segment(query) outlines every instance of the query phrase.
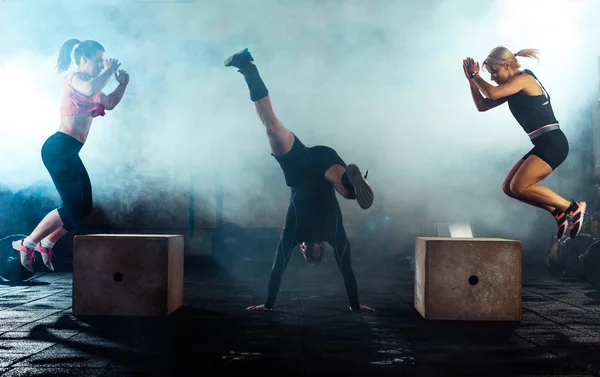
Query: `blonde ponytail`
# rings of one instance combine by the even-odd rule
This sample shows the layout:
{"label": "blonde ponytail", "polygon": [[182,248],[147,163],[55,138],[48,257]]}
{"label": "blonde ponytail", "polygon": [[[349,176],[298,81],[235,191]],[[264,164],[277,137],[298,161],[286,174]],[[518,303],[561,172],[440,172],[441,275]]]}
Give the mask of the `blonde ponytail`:
{"label": "blonde ponytail", "polygon": [[505,62],[509,62],[510,66],[517,69],[521,67],[520,63],[518,62],[517,57],[522,57],[533,58],[539,61],[539,50],[535,49],[524,49],[520,50],[516,53],[512,53],[509,49],[503,46],[498,46],[490,51],[489,55],[487,56],[482,65],[484,67],[488,67],[494,65],[501,65],[505,63]]}
{"label": "blonde ponytail", "polygon": [[539,56],[540,51],[536,49],[523,49],[514,54],[516,58],[517,56],[522,57],[533,58],[539,61]]}

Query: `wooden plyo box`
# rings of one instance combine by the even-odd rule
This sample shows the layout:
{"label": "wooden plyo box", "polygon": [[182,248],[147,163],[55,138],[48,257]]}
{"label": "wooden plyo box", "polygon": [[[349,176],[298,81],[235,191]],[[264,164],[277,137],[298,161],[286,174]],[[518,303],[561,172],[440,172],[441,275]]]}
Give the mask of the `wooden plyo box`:
{"label": "wooden plyo box", "polygon": [[183,290],[183,271],[184,243],[182,235],[111,234],[75,235],[73,246],[73,315],[88,316],[167,316],[182,306]]}
{"label": "wooden plyo box", "polygon": [[415,252],[414,304],[417,311],[426,319],[443,320],[521,321],[522,245],[521,241],[492,238],[457,238],[435,237],[416,237]]}

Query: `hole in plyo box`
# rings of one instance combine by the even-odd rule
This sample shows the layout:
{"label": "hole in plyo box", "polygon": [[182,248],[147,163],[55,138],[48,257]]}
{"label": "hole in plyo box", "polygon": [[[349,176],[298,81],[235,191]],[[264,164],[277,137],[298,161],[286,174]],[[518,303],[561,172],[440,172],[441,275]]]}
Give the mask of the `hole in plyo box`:
{"label": "hole in plyo box", "polygon": [[118,282],[123,280],[123,275],[121,273],[117,272],[113,274],[113,279]]}
{"label": "hole in plyo box", "polygon": [[479,281],[478,277],[473,275],[474,276],[470,276],[468,280],[470,285],[476,285]]}

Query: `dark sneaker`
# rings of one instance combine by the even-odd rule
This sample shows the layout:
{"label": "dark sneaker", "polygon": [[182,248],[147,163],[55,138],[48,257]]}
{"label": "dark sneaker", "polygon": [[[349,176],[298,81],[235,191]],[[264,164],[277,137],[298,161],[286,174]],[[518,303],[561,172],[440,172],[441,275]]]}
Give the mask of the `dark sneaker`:
{"label": "dark sneaker", "polygon": [[571,199],[571,205],[567,213],[570,219],[570,238],[574,238],[578,235],[582,228],[586,209],[587,207],[586,202],[578,202]]}
{"label": "dark sneaker", "polygon": [[366,174],[363,178],[359,168],[354,164],[349,164],[346,168],[346,174],[350,182],[354,188],[354,192],[356,197],[357,202],[362,209],[368,209],[372,205],[374,198],[374,194],[372,189],[368,183],[366,179]]}
{"label": "dark sneaker", "polygon": [[556,237],[559,240],[563,238],[566,234],[568,229],[569,229],[568,216],[567,214],[563,212],[564,213],[556,214],[553,216],[558,225],[558,229]]}
{"label": "dark sneaker", "polygon": [[232,66],[239,69],[244,68],[254,60],[251,55],[247,48],[233,55],[223,62],[226,67]]}

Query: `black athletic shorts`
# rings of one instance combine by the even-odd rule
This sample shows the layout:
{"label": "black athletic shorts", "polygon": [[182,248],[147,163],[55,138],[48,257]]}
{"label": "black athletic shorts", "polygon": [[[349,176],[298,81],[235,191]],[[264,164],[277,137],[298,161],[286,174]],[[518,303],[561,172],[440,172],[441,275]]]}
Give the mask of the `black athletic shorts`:
{"label": "black athletic shorts", "polygon": [[522,159],[526,159],[530,156],[533,155],[537,156],[547,163],[554,171],[567,157],[569,152],[569,144],[567,139],[561,129],[556,129],[545,133],[533,139],[534,148],[525,155]]}

